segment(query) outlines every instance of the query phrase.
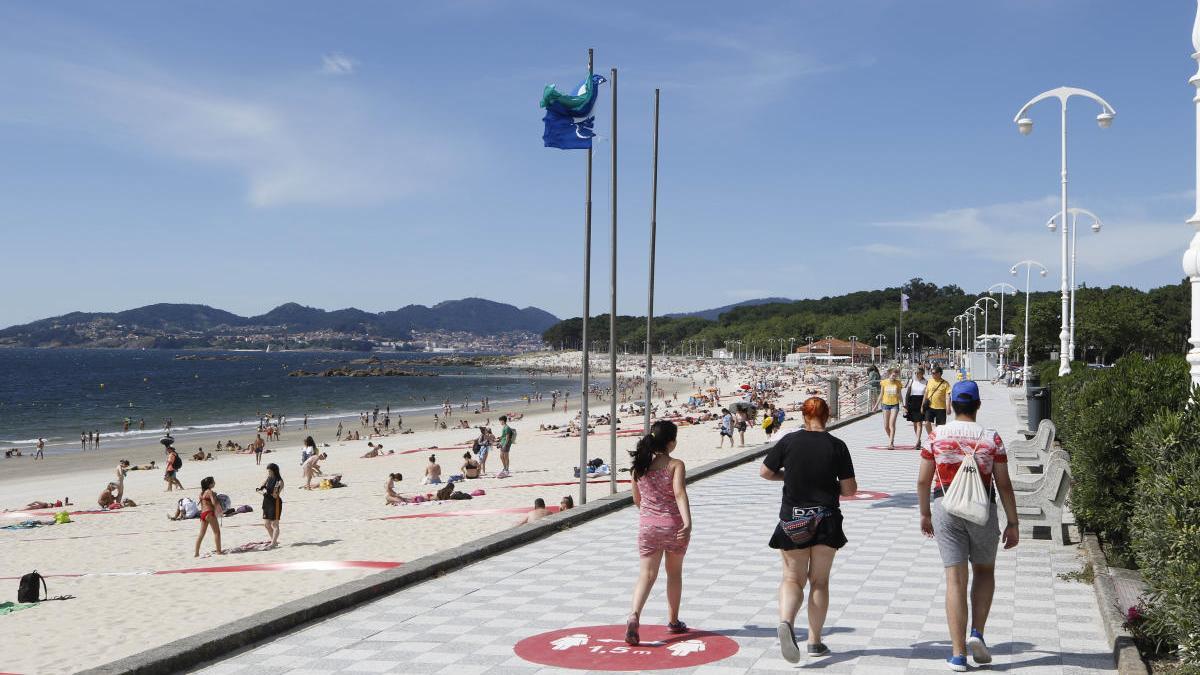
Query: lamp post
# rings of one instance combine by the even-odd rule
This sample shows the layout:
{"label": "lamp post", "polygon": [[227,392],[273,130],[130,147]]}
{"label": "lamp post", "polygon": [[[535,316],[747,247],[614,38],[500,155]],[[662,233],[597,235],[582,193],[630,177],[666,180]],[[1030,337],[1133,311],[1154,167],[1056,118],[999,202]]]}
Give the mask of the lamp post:
{"label": "lamp post", "polygon": [[988,295],[977,299],[976,304],[983,302],[983,307],[985,319],[984,346],[985,376],[985,380],[990,380],[990,336],[988,308],[988,301],[993,306],[999,307],[998,301]]}
{"label": "lamp post", "polygon": [[827,349],[828,359],[831,366],[833,362],[832,359],[832,342],[833,336],[827,335],[825,338],[827,345]]}
{"label": "lamp post", "polygon": [[917,352],[915,346],[915,339],[920,335],[915,332],[911,332],[905,335],[910,339],[910,362],[916,360]]}
{"label": "lamp post", "polygon": [[[965,320],[967,327],[967,336],[969,341],[971,357],[968,370],[972,371],[974,366],[975,358],[975,354],[977,350],[978,334],[978,325],[976,312],[980,311],[979,306],[974,304],[965,309]],[[968,351],[964,349],[964,352]]]}
{"label": "lamp post", "polygon": [[856,343],[858,339],[858,335],[850,335],[849,338],[851,342],[852,349],[851,360],[852,366],[856,361]]}
{"label": "lamp post", "polygon": [[[1061,105],[1061,207],[1060,214],[1065,218],[1068,212],[1067,131],[1067,102],[1073,95],[1090,99],[1100,105],[1101,113],[1096,117],[1100,128],[1109,128],[1116,113],[1106,101],[1096,94],[1087,90],[1070,87],[1060,87],[1042,93],[1032,99],[1021,108],[1014,120],[1023,136],[1032,132],[1033,122],[1028,116],[1029,109],[1038,102],[1050,98],[1057,98]],[[1063,228],[1061,242],[1061,303],[1060,358],[1059,375],[1065,375],[1071,373],[1069,347],[1070,332],[1068,323],[1069,315],[1068,267],[1068,241],[1066,227]]]}
{"label": "lamp post", "polygon": [[[1070,293],[1068,331],[1069,356],[1072,360],[1075,355],[1075,301],[1077,284],[1076,279],[1076,236],[1078,219],[1079,215],[1084,215],[1092,219],[1091,229],[1093,233],[1099,233],[1103,225],[1099,217],[1090,211],[1081,208],[1073,207],[1067,210],[1070,217],[1070,250],[1069,281]],[[1056,214],[1049,219],[1047,226],[1051,233],[1055,231],[1059,214]]]}
{"label": "lamp post", "polygon": [[878,344],[878,357],[880,365],[882,365],[883,349],[883,345],[886,338],[886,334],[880,333],[875,336]]}
{"label": "lamp post", "polygon": [[[1189,342],[1191,346],[1187,354],[1187,360],[1190,365],[1190,372],[1192,387],[1200,386],[1200,191],[1196,191],[1197,210],[1187,221],[1196,231],[1188,249],[1183,256],[1182,265],[1191,285],[1190,337]],[[1196,176],[1197,186],[1200,186],[1200,69],[1188,82],[1198,89],[1194,100],[1196,112],[1197,136],[1197,171]],[[1193,28],[1192,39],[1194,52],[1193,57],[1200,65],[1200,0],[1198,0],[1197,14]]]}
{"label": "lamp post", "polygon": [[[946,331],[947,335],[951,338],[950,353],[953,353],[955,345],[955,338],[959,335],[960,331],[957,327],[952,327]],[[950,355],[948,352],[947,357],[947,365],[950,365]]]}
{"label": "lamp post", "polygon": [[1013,265],[1009,272],[1014,276],[1017,275],[1018,267],[1025,266],[1026,270],[1026,292],[1025,313],[1023,347],[1023,360],[1022,381],[1027,383],[1030,372],[1029,367],[1029,353],[1028,349],[1029,335],[1029,316],[1031,269],[1035,266],[1040,268],[1040,275],[1044,278],[1047,274],[1047,269],[1039,262],[1032,260],[1023,260]]}
{"label": "lamp post", "polygon": [[1016,295],[1017,288],[1005,282],[1000,283],[994,284],[988,289],[989,296],[995,289],[1000,288],[1000,340],[998,352],[998,362],[1004,365],[1005,363],[1004,359],[1006,351],[1004,325],[1005,314],[1004,307],[1004,299],[1006,295],[1010,293]]}

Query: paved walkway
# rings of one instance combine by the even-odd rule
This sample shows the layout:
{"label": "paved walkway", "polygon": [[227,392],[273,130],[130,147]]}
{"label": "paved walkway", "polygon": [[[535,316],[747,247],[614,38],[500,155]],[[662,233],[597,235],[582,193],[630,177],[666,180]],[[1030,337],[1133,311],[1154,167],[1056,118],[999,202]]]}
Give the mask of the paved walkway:
{"label": "paved walkway", "polygon": [[[795,666],[781,659],[775,634],[779,555],[765,546],[777,516],[779,484],[760,480],[756,462],[691,485],[695,529],[686,564],[682,618],[694,628],[712,632],[691,643],[677,639],[629,651],[602,629],[582,628],[524,642],[521,655],[596,668],[623,662],[629,670],[696,663],[737,649],[732,656],[672,672],[719,673],[780,672],[805,667],[843,673],[902,673],[947,672],[944,662],[949,650],[943,611],[942,568],[935,543],[920,536],[914,486],[918,460],[913,450],[880,451],[882,419],[876,416],[834,432],[851,446],[861,489],[891,496],[842,503],[849,543],[839,554],[833,572],[826,641],[833,655]],[[473,673],[569,673],[524,659],[514,650],[519,641],[559,629],[619,624],[626,615],[636,567],[635,510],[626,509],[309,626],[208,666],[204,673],[330,673],[334,672]],[[996,658],[991,670],[1017,670],[1023,673],[1093,673],[1113,670],[1091,586],[1059,579],[1057,574],[1080,568],[1074,547],[1058,547],[1048,541],[1025,541],[1015,550],[999,554],[995,602],[986,633]],[[985,387],[982,420],[1014,438],[1017,420],[1006,389]],[[644,625],[665,622],[662,576],[643,616]]]}

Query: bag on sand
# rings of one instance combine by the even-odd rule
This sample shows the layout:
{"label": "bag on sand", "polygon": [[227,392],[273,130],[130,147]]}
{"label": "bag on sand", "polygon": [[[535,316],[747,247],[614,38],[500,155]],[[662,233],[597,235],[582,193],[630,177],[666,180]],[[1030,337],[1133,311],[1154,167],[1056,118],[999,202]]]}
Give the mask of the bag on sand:
{"label": "bag on sand", "polygon": [[[18,598],[18,602],[23,603],[36,603],[48,599],[48,593],[45,580],[38,572],[34,571],[22,576],[19,583]],[[39,594],[39,586],[42,593],[43,594]]]}
{"label": "bag on sand", "polygon": [[964,454],[962,462],[950,485],[942,488],[943,492],[942,505],[946,512],[978,525],[984,525],[988,522],[990,514],[990,494],[983,484],[978,471],[978,466],[973,453]]}

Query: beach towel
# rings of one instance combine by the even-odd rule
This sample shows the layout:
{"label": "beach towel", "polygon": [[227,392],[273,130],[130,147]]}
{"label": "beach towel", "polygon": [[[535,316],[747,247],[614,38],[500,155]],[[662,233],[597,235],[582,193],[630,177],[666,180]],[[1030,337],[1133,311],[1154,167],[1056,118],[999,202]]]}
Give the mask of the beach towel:
{"label": "beach towel", "polygon": [[54,521],[46,521],[29,520],[16,524],[8,525],[1,528],[0,529],[9,530],[18,530],[33,529],[38,527],[51,525],[55,524]]}
{"label": "beach towel", "polygon": [[0,615],[5,615],[33,607],[37,604],[35,603],[20,603],[9,601],[0,603]]}

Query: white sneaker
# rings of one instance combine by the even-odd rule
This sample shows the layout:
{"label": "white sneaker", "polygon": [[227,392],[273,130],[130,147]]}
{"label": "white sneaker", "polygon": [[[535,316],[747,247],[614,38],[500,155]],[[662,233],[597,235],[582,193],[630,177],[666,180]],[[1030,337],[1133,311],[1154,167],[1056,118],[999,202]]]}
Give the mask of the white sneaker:
{"label": "white sneaker", "polygon": [[972,657],[976,664],[986,664],[991,663],[992,658],[981,633],[976,630],[972,629],[969,636],[966,641],[966,646],[970,650]]}

